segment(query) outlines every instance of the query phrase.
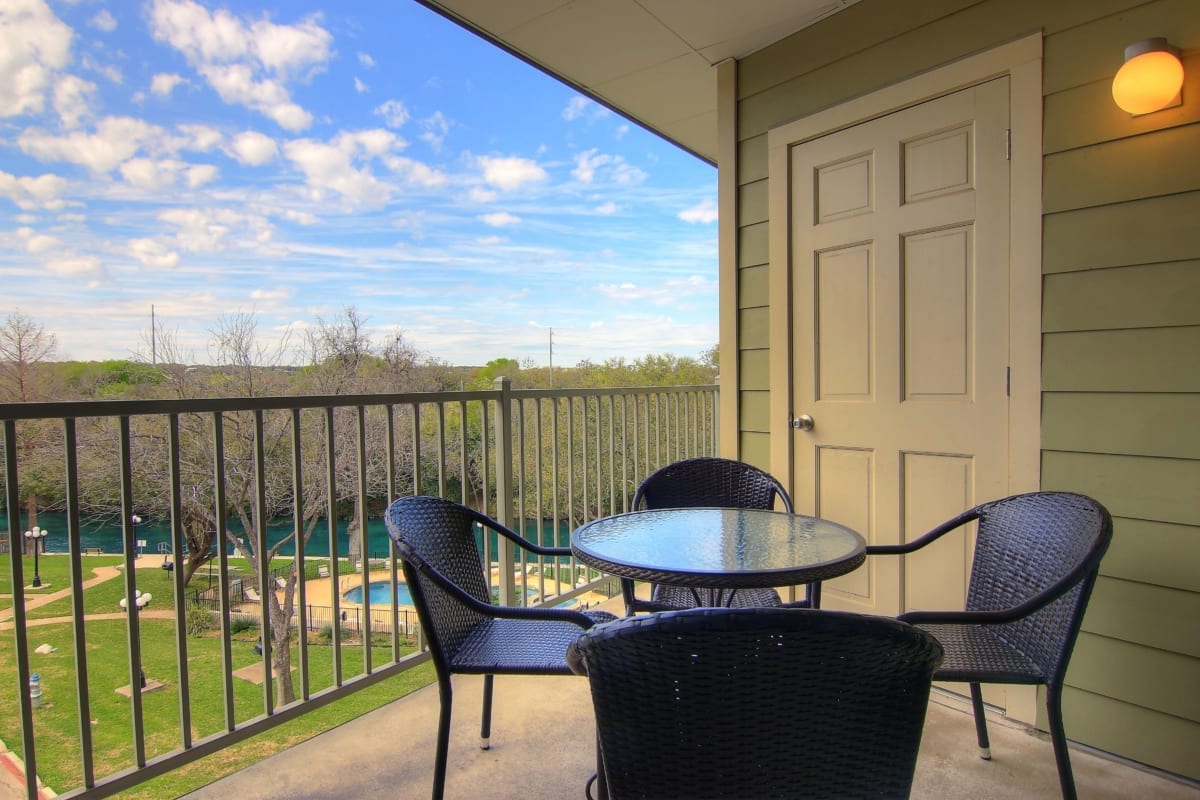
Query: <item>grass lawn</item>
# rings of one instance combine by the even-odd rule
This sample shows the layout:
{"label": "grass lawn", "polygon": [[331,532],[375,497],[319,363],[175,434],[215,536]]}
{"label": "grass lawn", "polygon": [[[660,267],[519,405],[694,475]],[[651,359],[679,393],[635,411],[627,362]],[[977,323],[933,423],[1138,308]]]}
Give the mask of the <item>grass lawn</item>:
{"label": "grass lawn", "polygon": [[[434,680],[428,663],[119,795],[128,798],[160,798],[177,796],[386,703]],[[57,650],[47,655],[31,654],[31,671],[41,674],[44,706],[34,711],[39,773],[46,784],[60,793],[82,786],[82,779],[73,646],[70,623],[36,626],[27,630],[30,650],[45,642]],[[86,624],[88,671],[94,758],[98,777],[134,766],[130,701],[114,690],[129,683],[127,632],[124,620],[89,620]],[[148,678],[166,684],[163,690],[143,695],[147,756],[151,758],[180,748],[178,674],[173,620],[141,619],[144,670]],[[214,634],[187,638],[193,740],[225,729],[220,638]],[[87,613],[120,612],[118,602],[124,595],[124,578],[116,578],[85,590]],[[312,692],[333,685],[333,648],[309,641],[309,679]],[[235,719],[240,723],[263,714],[263,687],[234,678]],[[150,608],[171,609],[172,584],[166,571],[144,569],[137,572],[139,590],[155,595]],[[17,703],[14,648],[0,646],[0,708],[14,709]],[[262,660],[252,650],[259,633],[255,626],[235,635],[232,648],[234,670]],[[42,559],[42,577],[61,589],[68,585],[66,557]],[[0,714],[0,736],[13,751],[22,751],[18,714]],[[342,675],[347,679],[362,671],[362,645],[349,643],[341,648]],[[30,619],[70,615],[69,597],[30,612]],[[391,646],[373,648],[373,664],[388,664]],[[91,557],[84,559],[85,568],[95,562],[120,563],[120,557]],[[6,579],[9,575],[6,560],[0,563]],[[293,672],[299,694],[299,670]]]}

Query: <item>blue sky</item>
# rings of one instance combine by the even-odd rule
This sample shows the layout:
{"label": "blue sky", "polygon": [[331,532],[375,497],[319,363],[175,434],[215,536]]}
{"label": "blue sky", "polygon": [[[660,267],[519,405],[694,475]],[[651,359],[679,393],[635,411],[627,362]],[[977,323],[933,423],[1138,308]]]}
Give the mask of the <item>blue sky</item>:
{"label": "blue sky", "polygon": [[146,350],[152,304],[161,327],[174,332],[198,362],[208,361],[208,332],[224,313],[255,312],[263,338],[302,340],[304,327],[354,306],[380,336],[399,328],[418,349],[455,364],[479,364],[501,356],[547,363],[549,328],[554,328],[554,364],[658,353],[696,355],[717,343],[716,170],[412,2],[255,3],[178,0],[135,2],[2,0],[0,24],[0,314],[19,309],[57,335],[60,359],[122,358]]}

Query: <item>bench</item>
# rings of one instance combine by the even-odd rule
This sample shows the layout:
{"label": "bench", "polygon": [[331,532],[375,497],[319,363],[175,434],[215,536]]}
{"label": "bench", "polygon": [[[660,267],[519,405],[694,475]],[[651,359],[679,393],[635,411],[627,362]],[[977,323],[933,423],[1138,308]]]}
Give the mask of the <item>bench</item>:
{"label": "bench", "polygon": [[83,551],[84,555],[103,555],[103,548],[99,547],[86,547]]}

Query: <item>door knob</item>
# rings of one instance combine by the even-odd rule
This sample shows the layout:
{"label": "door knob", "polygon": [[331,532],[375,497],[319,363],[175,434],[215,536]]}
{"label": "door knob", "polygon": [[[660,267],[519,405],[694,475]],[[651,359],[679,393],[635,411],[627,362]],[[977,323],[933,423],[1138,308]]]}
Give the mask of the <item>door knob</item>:
{"label": "door knob", "polygon": [[802,414],[793,418],[791,424],[795,429],[807,432],[812,431],[815,425],[814,419],[809,414]]}

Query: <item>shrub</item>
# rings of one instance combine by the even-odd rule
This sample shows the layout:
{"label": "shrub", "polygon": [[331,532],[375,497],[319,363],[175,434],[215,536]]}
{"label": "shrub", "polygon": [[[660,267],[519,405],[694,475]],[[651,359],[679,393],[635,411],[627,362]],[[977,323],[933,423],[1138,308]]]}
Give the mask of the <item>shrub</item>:
{"label": "shrub", "polygon": [[208,608],[205,604],[193,602],[187,604],[185,615],[185,621],[187,633],[192,636],[203,636],[218,629],[218,622],[216,614]]}

